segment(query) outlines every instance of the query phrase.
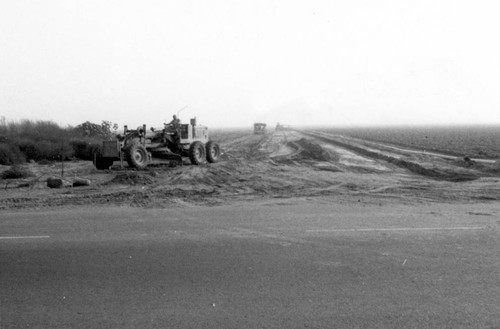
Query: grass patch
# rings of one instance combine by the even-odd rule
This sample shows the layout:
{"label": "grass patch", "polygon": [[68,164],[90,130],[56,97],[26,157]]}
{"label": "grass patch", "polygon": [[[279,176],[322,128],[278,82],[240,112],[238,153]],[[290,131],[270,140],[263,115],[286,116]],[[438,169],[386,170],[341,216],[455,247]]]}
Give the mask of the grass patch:
{"label": "grass patch", "polygon": [[13,179],[24,178],[33,177],[35,176],[33,172],[26,168],[21,166],[12,166],[12,167],[6,170],[1,173],[1,178],[4,179]]}

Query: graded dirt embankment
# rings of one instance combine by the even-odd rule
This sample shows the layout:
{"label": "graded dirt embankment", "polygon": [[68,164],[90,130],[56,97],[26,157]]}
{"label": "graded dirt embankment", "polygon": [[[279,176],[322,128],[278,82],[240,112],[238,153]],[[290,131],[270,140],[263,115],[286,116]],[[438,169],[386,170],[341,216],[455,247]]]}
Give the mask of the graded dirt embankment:
{"label": "graded dirt embankment", "polygon": [[90,162],[65,162],[64,179],[70,181],[76,177],[91,180],[91,186],[74,188],[48,189],[45,183],[47,177],[61,175],[61,164],[46,165],[28,164],[29,169],[35,173],[35,178],[24,180],[2,180],[0,188],[0,209],[89,204],[113,204],[154,207],[165,207],[175,203],[222,204],[238,200],[250,200],[266,198],[282,198],[349,195],[361,200],[366,197],[383,199],[395,198],[403,202],[468,202],[500,200],[500,171],[494,164],[467,162],[462,159],[452,159],[422,152],[410,152],[375,143],[333,135],[294,131],[278,131],[262,135],[255,135],[250,131],[219,132],[214,138],[221,146],[223,153],[218,163],[195,166],[186,163],[181,167],[153,166],[143,171],[121,168],[119,162],[115,163],[111,170],[97,171]]}
{"label": "graded dirt embankment", "polygon": [[[324,133],[320,133],[308,132],[307,135],[321,140],[327,143],[332,144],[351,151],[363,156],[393,164],[416,174],[439,180],[452,181],[457,182],[474,180],[479,178],[488,171],[479,172],[475,169],[485,169],[484,166],[477,166],[471,170],[454,168],[444,163],[444,160],[451,158],[434,153],[428,155],[423,152],[411,152],[410,157],[407,150],[393,148],[389,148],[384,145],[365,141],[358,141],[340,136],[329,135]],[[423,156],[434,158],[427,168]]]}

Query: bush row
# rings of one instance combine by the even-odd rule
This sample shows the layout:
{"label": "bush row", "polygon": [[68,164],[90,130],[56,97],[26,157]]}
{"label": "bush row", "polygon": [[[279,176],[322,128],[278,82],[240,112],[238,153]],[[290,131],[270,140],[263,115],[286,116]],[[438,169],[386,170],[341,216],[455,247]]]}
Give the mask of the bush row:
{"label": "bush row", "polygon": [[85,160],[92,160],[94,153],[98,150],[103,139],[110,139],[114,137],[110,129],[112,124],[108,121],[103,121],[101,125],[86,122],[76,127],[61,128],[53,122],[24,120],[18,123],[6,123],[5,120],[0,120],[0,165],[13,165],[32,160],[37,161],[46,160],[51,161],[75,158]]}
{"label": "bush row", "polygon": [[13,145],[4,143],[0,143],[0,164],[5,165],[11,165],[20,163],[24,162],[26,158],[17,145]]}
{"label": "bush row", "polygon": [[44,160],[53,161],[60,160],[62,158],[66,160],[73,158],[84,160],[93,160],[93,154],[99,150],[100,143],[96,141],[81,139],[74,139],[64,142],[59,142],[41,141],[37,142],[30,140],[0,142],[0,165],[10,165],[19,164],[30,160],[39,161]]}

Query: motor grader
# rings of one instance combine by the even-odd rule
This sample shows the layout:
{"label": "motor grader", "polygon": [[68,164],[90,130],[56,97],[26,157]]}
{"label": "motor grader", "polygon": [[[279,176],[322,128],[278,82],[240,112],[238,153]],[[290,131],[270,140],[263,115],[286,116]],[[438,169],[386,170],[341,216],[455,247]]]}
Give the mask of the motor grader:
{"label": "motor grader", "polygon": [[102,148],[94,157],[94,164],[96,168],[101,170],[107,169],[117,160],[126,161],[130,167],[141,169],[145,169],[148,165],[158,163],[170,163],[174,161],[182,164],[182,157],[189,157],[191,164],[198,165],[205,162],[213,163],[217,162],[221,154],[219,145],[208,138],[208,127],[197,125],[196,118],[192,118],[189,124],[164,124],[164,128],[147,130],[145,125],[136,129],[130,130],[125,125],[123,135],[118,135],[116,140],[112,141],[103,141]]}

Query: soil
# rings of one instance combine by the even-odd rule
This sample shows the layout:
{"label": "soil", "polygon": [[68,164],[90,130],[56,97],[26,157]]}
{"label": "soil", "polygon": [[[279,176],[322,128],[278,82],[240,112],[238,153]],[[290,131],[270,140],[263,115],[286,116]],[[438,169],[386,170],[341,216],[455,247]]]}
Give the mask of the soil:
{"label": "soil", "polygon": [[[36,175],[26,179],[0,179],[0,209],[26,208],[94,204],[128,205],[142,207],[167,207],[173,204],[185,204],[218,205],[238,201],[263,199],[304,198],[333,195],[353,197],[358,200],[385,200],[390,197],[404,203],[427,202],[462,203],[500,201],[500,169],[495,159],[478,161],[413,150],[391,147],[383,144],[313,131],[277,131],[262,135],[255,135],[250,131],[221,131],[211,137],[221,145],[222,154],[219,162],[213,164],[191,165],[187,159],[181,167],[168,164],[151,166],[139,172],[117,162],[108,170],[96,170],[91,162],[75,161],[45,165],[30,163],[25,166]],[[56,189],[46,187],[46,179],[51,176],[63,177],[67,187]],[[76,178],[90,180],[90,186],[70,187]],[[10,168],[2,165],[0,172]]]}

